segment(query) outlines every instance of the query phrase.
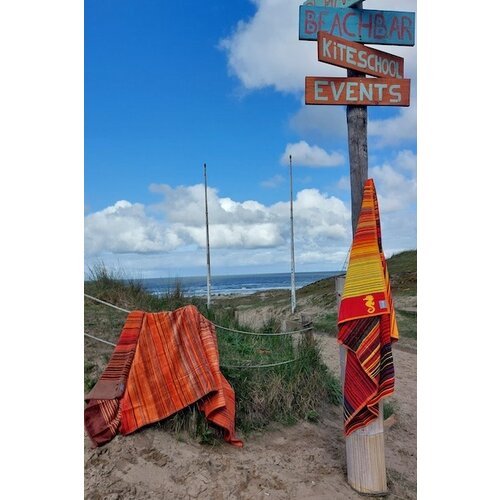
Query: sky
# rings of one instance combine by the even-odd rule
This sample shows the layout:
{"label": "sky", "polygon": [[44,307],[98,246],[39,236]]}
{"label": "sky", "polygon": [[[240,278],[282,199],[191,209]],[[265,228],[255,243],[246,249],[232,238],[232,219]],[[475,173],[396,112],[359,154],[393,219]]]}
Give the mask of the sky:
{"label": "sky", "polygon": [[[212,275],[249,273],[290,272],[290,199],[289,156],[292,155],[295,267],[296,272],[342,270],[352,238],[346,106],[305,106],[304,101],[304,76],[345,76],[347,70],[317,61],[316,42],[298,40],[300,0],[236,0],[229,2],[192,1],[188,4],[158,1],[86,0],[84,12],[84,231],[85,273],[99,265],[133,278],[197,276],[206,274],[206,245],[203,164],[207,169],[211,269]],[[369,176],[374,179],[380,204],[383,244],[386,255],[416,247],[417,153],[417,42],[413,47],[383,46],[373,47],[405,58],[405,78],[411,78],[410,107],[368,106],[368,132]],[[416,12],[415,0],[384,1],[366,0],[363,8]]]}

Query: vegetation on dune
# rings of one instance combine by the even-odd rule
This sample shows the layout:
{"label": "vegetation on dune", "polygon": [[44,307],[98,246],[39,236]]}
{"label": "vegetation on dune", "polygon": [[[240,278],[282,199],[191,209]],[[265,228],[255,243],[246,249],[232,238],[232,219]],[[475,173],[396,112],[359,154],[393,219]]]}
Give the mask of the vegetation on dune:
{"label": "vegetation on dune", "polygon": [[[238,433],[247,433],[264,428],[272,422],[288,424],[301,420],[317,421],[322,407],[325,403],[340,404],[341,392],[339,381],[322,361],[319,345],[313,337],[300,334],[292,336],[251,336],[217,328],[217,333],[221,370],[235,390],[237,401],[236,422]],[[180,280],[166,294],[154,295],[148,293],[141,281],[124,279],[122,273],[108,271],[103,264],[91,270],[85,285],[85,293],[128,310],[138,309],[152,312],[157,311],[173,310],[188,304],[193,304],[216,325],[243,331],[250,329],[239,324],[237,311],[265,307],[274,307],[276,311],[288,310],[289,290],[273,290],[240,297],[218,298],[208,311],[204,298],[186,297]],[[297,290],[297,310],[310,305],[321,311],[311,319],[315,331],[337,334],[337,306],[334,289],[334,276],[313,283]],[[85,298],[85,332],[116,344],[126,317],[125,313]],[[221,441],[220,432],[209,424],[197,409],[195,404],[156,425],[176,433],[181,440],[184,432],[204,443],[214,444]],[[387,260],[393,297],[415,296],[417,287],[417,251],[413,250],[396,254]],[[110,358],[113,348],[88,339],[86,343],[84,371],[84,387],[87,392],[96,382]],[[396,315],[401,338],[417,339],[417,312],[409,308],[399,308],[396,304]],[[272,333],[279,331],[282,318],[272,317],[258,331]],[[266,368],[234,368],[234,366],[265,365],[280,363],[293,359],[298,361]],[[385,417],[395,412],[394,404],[389,401],[384,404]]]}
{"label": "vegetation on dune", "polygon": [[[253,336],[217,328],[217,333],[221,370],[235,390],[237,401],[236,425],[239,433],[247,433],[264,428],[272,422],[289,424],[305,419],[315,422],[324,403],[339,404],[341,396],[339,381],[322,361],[318,343],[312,337],[301,334],[280,336],[267,335]],[[222,303],[215,304],[208,310],[202,300],[185,296],[180,281],[174,289],[163,295],[155,296],[148,293],[140,282],[124,280],[119,273],[108,272],[103,265],[90,272],[90,279],[85,282],[85,293],[128,310],[137,309],[151,311],[173,310],[184,305],[193,304],[212,322],[223,327],[244,331],[249,329],[238,323],[234,307]],[[124,313],[86,298],[85,303],[85,331],[97,337],[116,343],[125,320]],[[194,404],[157,425],[180,434],[185,431],[203,443],[219,442],[221,436],[218,430],[210,426]],[[86,344],[84,383],[86,392],[94,385],[108,360],[113,348],[100,344],[98,353],[94,346]],[[279,331],[280,321],[271,318],[259,331],[263,333],[274,333]],[[274,364],[279,366],[252,368],[246,366],[269,365]],[[291,360],[295,361],[285,364],[278,364]],[[103,356],[102,349],[109,353]]]}

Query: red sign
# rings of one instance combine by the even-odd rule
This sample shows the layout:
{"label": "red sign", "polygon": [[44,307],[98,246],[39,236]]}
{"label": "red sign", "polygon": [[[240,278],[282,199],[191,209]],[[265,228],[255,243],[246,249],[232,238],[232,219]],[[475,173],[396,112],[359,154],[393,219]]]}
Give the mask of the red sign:
{"label": "red sign", "polygon": [[359,78],[325,77],[310,76],[305,78],[305,104],[326,105],[359,105],[410,106],[410,79],[382,78]]}
{"label": "red sign", "polygon": [[318,61],[325,62],[337,66],[354,70],[371,75],[379,77],[385,77],[402,79],[404,75],[404,59],[400,57],[354,42],[323,32],[319,32],[317,45],[318,51]]}

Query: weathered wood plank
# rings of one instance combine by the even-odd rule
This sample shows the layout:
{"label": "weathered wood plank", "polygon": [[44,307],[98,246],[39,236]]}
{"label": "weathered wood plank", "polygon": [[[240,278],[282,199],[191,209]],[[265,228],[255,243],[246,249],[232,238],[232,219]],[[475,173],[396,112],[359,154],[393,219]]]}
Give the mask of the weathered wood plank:
{"label": "weathered wood plank", "polygon": [[359,43],[350,41],[337,36],[331,35],[325,32],[318,32],[318,60],[333,65],[362,72],[373,76],[382,77],[397,78],[401,79],[404,75],[404,58],[369,47]]}
{"label": "weathered wood plank", "polygon": [[371,105],[394,106],[410,106],[410,79],[380,78],[353,78],[306,76],[305,81],[305,104],[316,105],[353,105],[366,106]]}

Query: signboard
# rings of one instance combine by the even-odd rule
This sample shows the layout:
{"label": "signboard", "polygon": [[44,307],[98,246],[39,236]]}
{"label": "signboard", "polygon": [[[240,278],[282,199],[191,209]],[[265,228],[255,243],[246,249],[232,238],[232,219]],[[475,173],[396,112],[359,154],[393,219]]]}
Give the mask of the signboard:
{"label": "signboard", "polygon": [[317,40],[317,31],[324,31],[348,40],[363,43],[389,45],[413,46],[415,42],[415,12],[386,11],[345,8],[336,8],[301,5],[299,9],[299,40]]}
{"label": "signboard", "polygon": [[349,7],[357,3],[360,3],[365,0],[306,0],[303,5],[315,6],[330,7],[336,7],[340,8],[345,7],[343,8]]}
{"label": "signboard", "polygon": [[352,42],[336,36],[330,35],[325,32],[318,32],[318,60],[327,63],[378,77],[403,78],[404,74],[404,59],[400,57],[381,51],[366,46],[356,42]]}
{"label": "signboard", "polygon": [[305,104],[330,105],[357,105],[410,106],[410,79],[380,78],[353,78],[308,76],[305,80]]}

